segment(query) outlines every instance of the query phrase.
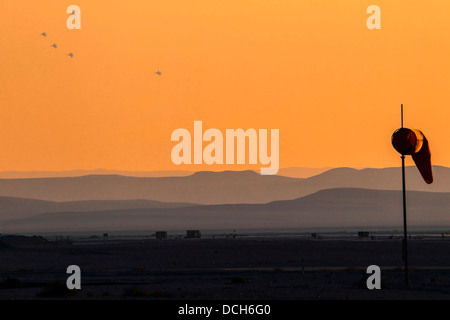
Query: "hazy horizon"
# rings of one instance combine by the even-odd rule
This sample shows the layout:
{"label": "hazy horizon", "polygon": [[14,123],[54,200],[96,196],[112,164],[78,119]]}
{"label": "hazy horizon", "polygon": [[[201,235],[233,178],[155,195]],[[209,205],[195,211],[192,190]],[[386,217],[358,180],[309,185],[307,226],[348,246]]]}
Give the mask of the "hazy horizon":
{"label": "hazy horizon", "polygon": [[[264,176],[252,171],[197,172],[188,176],[160,177],[135,177],[116,175],[89,175],[78,177],[69,177],[32,179],[0,179],[0,225],[3,230],[73,230],[113,229],[118,224],[122,230],[151,229],[199,228],[204,229],[219,228],[251,228],[256,229],[296,227],[349,227],[357,225],[376,226],[401,225],[401,169],[396,167],[355,169],[345,167],[331,169],[307,178],[295,178],[283,176]],[[447,212],[450,201],[450,167],[433,166],[437,179],[432,185],[425,185],[416,167],[406,167],[408,207],[411,226],[423,226],[427,225],[442,226],[450,224]]]}
{"label": "hazy horizon", "polygon": [[[60,177],[73,177],[93,174],[98,175],[118,174],[121,175],[137,177],[159,177],[182,176],[188,176],[200,172],[240,172],[251,171],[259,174],[259,170],[246,169],[236,170],[227,169],[225,168],[213,170],[184,170],[180,169],[176,170],[145,170],[137,171],[100,168],[95,168],[93,169],[80,169],[58,170],[4,170],[0,171],[0,179],[12,179],[35,178]],[[276,175],[283,176],[301,178],[307,178],[333,169],[344,168],[349,168],[358,170],[369,169],[376,169],[397,168],[396,166],[380,167],[352,167],[348,166],[326,167],[312,167],[292,166],[290,167],[281,167]],[[435,164],[432,167],[448,167]],[[415,165],[411,164],[406,167],[412,167]]]}

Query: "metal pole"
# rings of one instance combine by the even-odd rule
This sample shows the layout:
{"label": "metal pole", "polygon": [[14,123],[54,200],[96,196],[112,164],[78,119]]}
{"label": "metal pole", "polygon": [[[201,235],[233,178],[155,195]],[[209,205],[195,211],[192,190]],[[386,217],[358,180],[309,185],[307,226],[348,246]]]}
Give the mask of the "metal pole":
{"label": "metal pole", "polygon": [[408,267],[408,260],[407,239],[407,228],[406,207],[406,201],[405,180],[405,156],[403,155],[401,156],[402,160],[402,174],[403,196],[403,220],[404,228],[403,249],[403,258],[405,265],[405,282],[406,286],[409,286]]}
{"label": "metal pole", "polygon": [[401,104],[401,128],[403,128],[403,104]]}
{"label": "metal pole", "polygon": [[[401,158],[402,160],[402,182],[403,204],[403,217],[404,231],[404,235],[402,245],[402,256],[404,261],[405,267],[405,284],[408,288],[409,284],[408,265],[408,260],[407,237],[407,228],[406,205],[406,198],[405,175],[405,155],[402,154]],[[403,104],[401,104],[401,126],[403,129]]]}

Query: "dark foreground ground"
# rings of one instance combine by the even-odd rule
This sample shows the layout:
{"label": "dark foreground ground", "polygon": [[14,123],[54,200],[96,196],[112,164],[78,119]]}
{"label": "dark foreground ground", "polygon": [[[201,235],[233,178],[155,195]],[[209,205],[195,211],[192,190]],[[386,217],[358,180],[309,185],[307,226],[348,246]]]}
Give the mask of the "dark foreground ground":
{"label": "dark foreground ground", "polygon": [[[181,300],[250,299],[269,300],[314,299],[450,299],[450,240],[443,239],[427,240],[411,240],[409,244],[410,266],[410,288],[405,287],[402,267],[400,240],[342,240],[308,239],[296,237],[247,237],[232,239],[104,240],[85,240],[72,243],[15,244],[0,245],[0,299],[47,299],[51,298],[74,299],[172,299]],[[69,265],[78,265],[81,269],[81,290],[67,292],[64,288],[67,277],[66,270]],[[366,285],[366,268],[373,264],[381,266],[381,290],[367,290]]]}

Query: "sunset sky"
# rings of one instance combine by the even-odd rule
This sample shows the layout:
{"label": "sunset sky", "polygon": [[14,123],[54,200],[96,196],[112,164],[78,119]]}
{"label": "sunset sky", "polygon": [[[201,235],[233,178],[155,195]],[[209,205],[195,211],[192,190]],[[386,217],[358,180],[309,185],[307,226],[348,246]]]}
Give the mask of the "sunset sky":
{"label": "sunset sky", "polygon": [[[203,128],[232,129],[280,129],[280,167],[375,167],[400,166],[400,159],[390,142],[391,135],[400,125],[400,103],[405,107],[405,126],[422,130],[430,142],[433,164],[450,166],[450,0],[413,1],[285,0],[149,0],[143,1],[107,0],[33,0],[0,1],[0,171],[95,169],[99,168],[125,170],[197,170],[258,169],[261,165],[245,166],[174,165],[171,160],[171,133],[178,128],[193,130],[194,119],[203,121]],[[381,30],[368,30],[366,8],[373,3],[381,7]],[[66,9],[71,3],[81,7],[81,30],[68,30]],[[74,52],[73,60],[66,55]],[[57,49],[50,47],[55,41]]]}

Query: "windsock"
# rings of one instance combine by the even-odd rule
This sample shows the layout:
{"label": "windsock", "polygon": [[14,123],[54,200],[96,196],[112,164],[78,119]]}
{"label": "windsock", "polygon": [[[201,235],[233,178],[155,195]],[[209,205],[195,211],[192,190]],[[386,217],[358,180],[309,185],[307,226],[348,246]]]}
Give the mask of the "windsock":
{"label": "windsock", "polygon": [[403,155],[411,155],[422,177],[427,184],[431,184],[433,181],[433,177],[431,161],[431,153],[427,139],[421,131],[416,129],[400,128],[395,131],[392,136],[392,144],[396,151]]}

